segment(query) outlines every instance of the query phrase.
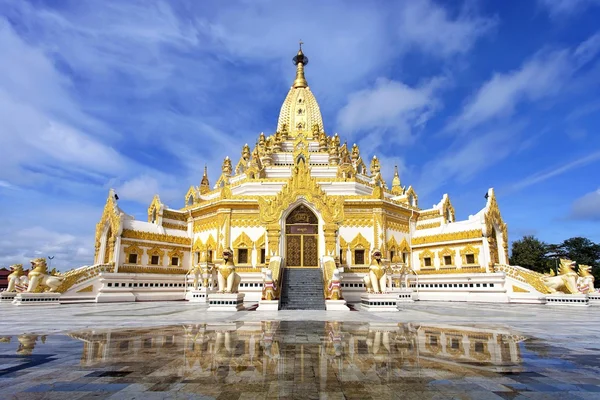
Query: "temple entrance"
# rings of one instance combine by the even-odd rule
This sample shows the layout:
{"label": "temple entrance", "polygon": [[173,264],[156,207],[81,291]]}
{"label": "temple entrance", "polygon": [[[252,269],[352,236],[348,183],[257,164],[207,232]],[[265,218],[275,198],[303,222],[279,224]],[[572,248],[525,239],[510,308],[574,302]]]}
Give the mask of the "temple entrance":
{"label": "temple entrance", "polygon": [[303,205],[300,205],[290,213],[286,219],[285,233],[286,251],[285,259],[287,267],[294,268],[318,268],[318,219],[314,213],[307,207]]}

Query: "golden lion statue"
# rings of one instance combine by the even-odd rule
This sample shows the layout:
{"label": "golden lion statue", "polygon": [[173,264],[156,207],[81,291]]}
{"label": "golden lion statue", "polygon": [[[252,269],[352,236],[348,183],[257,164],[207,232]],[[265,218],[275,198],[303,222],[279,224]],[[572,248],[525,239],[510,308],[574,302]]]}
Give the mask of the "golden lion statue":
{"label": "golden lion statue", "polygon": [[555,293],[576,294],[580,293],[577,285],[578,277],[577,273],[573,269],[575,266],[575,262],[567,259],[560,259],[560,263],[559,274],[556,276],[543,276],[542,280],[551,293]]}
{"label": "golden lion statue", "polygon": [[382,257],[381,251],[378,249],[374,249],[372,252],[371,263],[369,267],[369,271],[368,275],[363,278],[366,288],[368,293],[386,293],[387,283],[387,278],[386,274],[388,267],[384,265],[381,259]]}
{"label": "golden lion statue", "polygon": [[12,272],[7,277],[8,282],[8,286],[6,292],[17,292],[18,290],[17,285],[21,285],[26,283],[28,278],[27,278],[23,269],[23,264],[15,264],[10,267]]}
{"label": "golden lion statue", "polygon": [[228,248],[223,251],[223,256],[224,264],[221,264],[218,268],[218,285],[220,293],[238,293],[238,290],[241,279],[240,275],[235,272],[235,266],[233,260],[233,249]]}
{"label": "golden lion statue", "polygon": [[592,267],[587,265],[579,264],[577,284],[579,292],[586,294],[595,292],[594,283],[595,279],[591,272]]}
{"label": "golden lion statue", "polygon": [[56,292],[61,283],[65,279],[62,276],[52,275],[48,271],[46,261],[44,258],[37,258],[30,261],[32,270],[29,274],[29,284],[27,292],[33,293],[43,291],[52,292]]}

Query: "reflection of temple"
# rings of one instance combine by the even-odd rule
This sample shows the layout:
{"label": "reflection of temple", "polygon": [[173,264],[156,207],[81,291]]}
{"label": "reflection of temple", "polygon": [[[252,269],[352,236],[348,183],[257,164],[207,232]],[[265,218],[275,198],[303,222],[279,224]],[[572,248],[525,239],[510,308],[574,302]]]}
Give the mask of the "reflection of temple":
{"label": "reflection of temple", "polygon": [[89,331],[73,332],[70,336],[84,342],[81,361],[85,365],[110,364],[129,365],[130,370],[140,364],[155,377],[163,375],[201,382],[266,382],[277,376],[295,373],[300,381],[317,380],[325,386],[328,374],[334,373],[352,381],[352,376],[363,377],[376,376],[388,381],[397,381],[411,372],[431,369],[447,374],[466,373],[476,375],[485,372],[516,371],[520,369],[520,342],[523,338],[512,334],[508,331],[467,327],[384,323],[378,324],[327,322],[294,323],[288,322],[261,322],[257,323],[235,323],[191,325],[141,330],[114,330],[101,333]]}

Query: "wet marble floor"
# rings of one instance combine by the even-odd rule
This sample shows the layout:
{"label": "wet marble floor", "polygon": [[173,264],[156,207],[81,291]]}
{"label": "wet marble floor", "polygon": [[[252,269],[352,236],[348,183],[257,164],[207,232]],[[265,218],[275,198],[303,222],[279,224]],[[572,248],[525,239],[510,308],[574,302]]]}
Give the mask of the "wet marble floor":
{"label": "wet marble floor", "polygon": [[247,399],[261,398],[388,399],[470,398],[475,399],[600,399],[600,307],[581,308],[526,305],[419,302],[403,306],[399,312],[389,313],[305,311],[215,313],[206,311],[206,306],[184,302],[148,303],[91,304],[33,307],[20,307],[0,303],[0,399],[83,399],[87,398],[144,399],[162,398]]}
{"label": "wet marble floor", "polygon": [[530,399],[600,399],[600,346],[584,342],[569,348],[550,341],[526,335],[506,326],[478,324],[396,322],[373,318],[369,321],[230,320],[121,328],[82,328],[46,335],[42,332],[0,335],[0,399],[17,399],[157,399],[170,398],[193,399]]}

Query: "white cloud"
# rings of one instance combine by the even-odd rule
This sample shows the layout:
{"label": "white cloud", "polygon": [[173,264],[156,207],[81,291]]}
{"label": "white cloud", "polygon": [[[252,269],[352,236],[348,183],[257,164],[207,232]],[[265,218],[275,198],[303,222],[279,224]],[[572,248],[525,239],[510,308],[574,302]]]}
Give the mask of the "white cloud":
{"label": "white cloud", "polygon": [[[126,162],[123,157],[110,147],[65,121],[76,119],[84,126],[95,126],[101,129],[100,124],[78,112],[79,108],[72,100],[68,92],[69,81],[55,69],[51,62],[38,50],[28,45],[17,35],[6,21],[0,18],[0,45],[5,51],[6,58],[0,65],[0,177],[9,183],[30,184],[34,181],[39,182],[40,177],[44,175],[43,168],[59,166],[61,170],[70,170],[77,173],[104,174],[118,171]],[[31,173],[31,168],[36,168],[35,172]]]}
{"label": "white cloud", "polygon": [[574,201],[571,207],[570,216],[571,219],[582,220],[596,221],[600,221],[600,189],[586,194],[579,198]]}
{"label": "white cloud", "polygon": [[[495,18],[483,18],[465,7],[457,16],[450,15],[446,8],[432,1],[385,3],[383,7],[378,7],[369,2],[355,2],[351,4],[338,0],[326,1],[313,1],[294,3],[285,3],[278,1],[233,2],[198,20],[198,30],[212,40],[199,45],[214,48],[224,49],[235,58],[247,61],[257,61],[272,60],[273,64],[278,66],[286,83],[291,81],[289,70],[294,45],[300,38],[306,43],[305,51],[311,61],[309,83],[327,96],[344,95],[344,90],[390,62],[396,55],[412,50],[440,58],[466,53],[481,36],[487,33],[495,24]],[[289,23],[292,15],[295,21],[302,21],[297,23]]]}
{"label": "white cloud", "polygon": [[522,125],[518,124],[492,130],[468,140],[457,139],[444,154],[438,155],[422,167],[420,178],[415,188],[420,195],[427,195],[451,181],[455,181],[460,184],[464,184],[472,179],[476,175],[489,168],[515,151],[514,141],[523,129]]}
{"label": "white cloud", "polygon": [[465,6],[456,18],[452,18],[446,9],[431,1],[425,1],[409,1],[400,13],[400,18],[398,22],[398,39],[437,57],[445,57],[457,54],[463,54],[469,51],[477,40],[494,28],[497,22],[496,18],[485,18],[477,15]]}
{"label": "white cloud", "polygon": [[60,270],[65,270],[83,265],[89,265],[93,263],[94,249],[94,237],[89,235],[85,236],[79,236],[58,232],[39,226],[35,226],[10,232],[3,232],[0,242],[0,265],[9,265],[17,263],[28,265],[28,261],[34,258],[51,256],[55,257],[52,266]]}
{"label": "white cloud", "polygon": [[559,93],[569,81],[575,72],[597,55],[600,50],[600,35],[596,34],[589,38],[574,49],[565,49],[538,53],[516,70],[506,73],[497,73],[479,89],[465,105],[461,113],[449,126],[449,130],[469,130],[485,122],[498,118],[512,115],[519,103],[532,102]]}
{"label": "white cloud", "polygon": [[552,18],[555,18],[569,16],[580,12],[584,10],[589,7],[596,5],[600,5],[600,0],[538,0],[539,4],[546,9]]}
{"label": "white cloud", "polygon": [[[379,78],[373,88],[361,90],[350,95],[347,103],[340,111],[337,118],[339,127],[348,134],[359,131],[380,131],[370,139],[386,140],[387,144],[391,141],[402,144],[411,141],[413,129],[423,126],[440,104],[436,96],[443,79],[433,79],[420,87],[412,88],[400,82]],[[389,135],[380,134],[382,131],[392,130]]]}
{"label": "white cloud", "polygon": [[559,166],[557,166],[551,169],[538,172],[512,185],[512,190],[518,190],[544,181],[551,178],[562,174],[572,169],[584,166],[597,161],[600,160],[600,151],[597,151],[586,156]]}

